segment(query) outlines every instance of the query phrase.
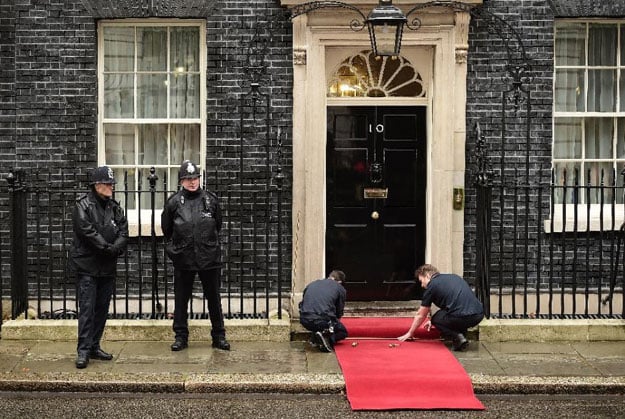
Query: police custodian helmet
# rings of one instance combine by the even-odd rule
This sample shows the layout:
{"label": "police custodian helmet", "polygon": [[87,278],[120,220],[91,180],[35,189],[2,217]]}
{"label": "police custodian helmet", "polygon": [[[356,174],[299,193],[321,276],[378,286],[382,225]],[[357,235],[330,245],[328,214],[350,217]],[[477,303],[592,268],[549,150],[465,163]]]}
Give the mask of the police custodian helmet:
{"label": "police custodian helmet", "polygon": [[197,166],[189,160],[182,161],[179,171],[179,180],[186,179],[194,179],[200,177],[200,172]]}
{"label": "police custodian helmet", "polygon": [[117,183],[115,182],[113,170],[107,166],[102,166],[95,169],[91,174],[91,184],[94,185],[98,183],[113,184]]}

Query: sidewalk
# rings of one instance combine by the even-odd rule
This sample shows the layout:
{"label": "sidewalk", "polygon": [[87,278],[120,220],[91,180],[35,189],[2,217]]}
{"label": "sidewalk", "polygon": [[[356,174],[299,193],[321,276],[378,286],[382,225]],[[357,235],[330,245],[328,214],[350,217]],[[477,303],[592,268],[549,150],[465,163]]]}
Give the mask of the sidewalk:
{"label": "sidewalk", "polygon": [[[86,369],[80,371],[74,367],[76,341],[14,340],[0,340],[0,391],[133,392],[271,392],[294,393],[342,393],[345,389],[342,374],[334,354],[321,353],[309,347],[308,342],[231,341],[232,350],[228,352],[212,349],[210,341],[191,341],[189,349],[179,352],[171,352],[170,341],[105,341],[102,348],[115,355],[112,361],[92,360]],[[522,342],[473,342],[466,352],[454,353],[469,374],[477,394],[579,393],[614,394],[625,394],[625,341],[532,343]],[[414,360],[425,364],[428,360]]]}

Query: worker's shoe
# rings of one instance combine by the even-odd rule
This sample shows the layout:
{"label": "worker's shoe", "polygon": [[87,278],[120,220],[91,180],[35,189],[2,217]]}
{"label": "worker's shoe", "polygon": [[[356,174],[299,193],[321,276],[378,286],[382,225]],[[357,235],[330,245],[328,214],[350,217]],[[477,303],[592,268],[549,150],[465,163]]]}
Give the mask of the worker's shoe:
{"label": "worker's shoe", "polygon": [[180,351],[188,347],[188,342],[184,340],[180,339],[176,339],[174,343],[171,346],[171,350],[174,351]]}
{"label": "worker's shoe", "polygon": [[87,355],[83,354],[79,354],[76,359],[75,364],[76,368],[81,369],[82,369],[86,368],[89,362],[89,358]]}
{"label": "worker's shoe", "polygon": [[315,333],[312,333],[308,342],[310,346],[316,348],[320,346],[320,342]]}
{"label": "worker's shoe", "polygon": [[331,337],[327,336],[327,332],[316,331],[315,336],[316,336],[319,343],[319,349],[323,352],[332,352],[332,346],[330,342],[330,338]]}
{"label": "worker's shoe", "polygon": [[215,339],[214,339],[212,343],[212,347],[223,350],[229,351],[230,349],[230,345],[228,341],[227,341],[225,337],[220,337]]}
{"label": "worker's shoe", "polygon": [[88,358],[108,361],[113,359],[113,355],[104,351],[100,348],[97,349],[93,350],[90,353],[90,357]]}
{"label": "worker's shoe", "polygon": [[455,351],[463,351],[467,348],[469,343],[468,341],[462,333],[460,333],[453,339],[452,344],[452,349]]}

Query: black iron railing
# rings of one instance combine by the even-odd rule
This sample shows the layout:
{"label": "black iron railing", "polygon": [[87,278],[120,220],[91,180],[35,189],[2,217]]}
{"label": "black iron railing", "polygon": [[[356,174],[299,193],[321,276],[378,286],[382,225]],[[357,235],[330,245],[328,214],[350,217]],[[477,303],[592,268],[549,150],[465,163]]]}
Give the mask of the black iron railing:
{"label": "black iron railing", "polygon": [[486,146],[478,125],[476,146],[477,168],[475,180],[476,194],[476,242],[475,285],[477,294],[483,302],[489,317],[538,318],[623,318],[625,314],[625,259],[623,255],[625,248],[625,180],[615,170],[592,173],[590,168],[583,177],[578,170],[572,176],[564,170],[557,172],[553,169],[551,178],[542,180],[538,171],[538,178],[530,179],[520,174],[511,180],[496,176],[486,155]]}
{"label": "black iron railing", "polygon": [[[3,226],[0,230],[1,291],[3,308],[10,311],[9,317],[36,315],[40,318],[74,318],[77,311],[75,283],[66,265],[73,235],[71,217],[75,199],[88,190],[87,182],[73,181],[70,187],[54,182],[51,176],[34,174],[28,178],[22,171],[14,171],[9,178],[8,189],[3,189],[9,196],[9,212],[2,215]],[[226,318],[267,318],[273,309],[281,317],[283,291],[283,236],[282,197],[283,177],[279,166],[274,184],[260,184],[255,190],[243,191],[236,186],[217,191],[223,211],[222,245],[224,265],[222,271],[222,304]],[[164,240],[160,231],[160,212],[163,206],[157,206],[157,197],[166,197],[175,191],[168,190],[166,179],[158,180],[153,169],[137,185],[136,190],[130,190],[127,172],[114,197],[124,203],[134,203],[134,208],[125,208],[131,225],[128,250],[118,261],[116,285],[110,312],[113,318],[164,318],[173,312],[173,268],[165,253]],[[203,318],[207,313],[198,280],[190,306],[190,316]],[[149,202],[149,208],[141,208],[141,202]]]}

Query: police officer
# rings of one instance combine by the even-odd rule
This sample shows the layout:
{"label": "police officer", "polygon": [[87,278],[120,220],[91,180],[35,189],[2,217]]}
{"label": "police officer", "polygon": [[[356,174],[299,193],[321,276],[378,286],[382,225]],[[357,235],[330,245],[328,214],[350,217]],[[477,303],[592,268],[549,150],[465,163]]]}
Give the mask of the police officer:
{"label": "police officer", "polygon": [[117,259],[125,250],[128,237],[128,223],[120,204],[112,198],[115,181],[113,172],[107,165],[95,169],[91,176],[91,191],[77,198],[73,212],[73,226],[74,234],[71,252],[71,263],[76,276],[79,307],[77,357],[75,364],[78,369],[87,367],[90,359],[111,360],[113,356],[101,349],[100,344],[108,313],[111,298],[115,285]]}
{"label": "police officer", "polygon": [[184,160],[180,166],[179,173],[180,190],[169,198],[165,204],[161,220],[161,226],[167,242],[166,250],[174,266],[174,287],[175,301],[173,325],[175,341],[171,346],[171,351],[179,351],[188,347],[188,316],[187,307],[192,294],[193,284],[196,274],[199,276],[207,303],[212,327],[211,332],[213,347],[224,350],[230,350],[230,345],[226,339],[220,296],[221,254],[219,235],[222,220],[218,197],[213,193],[200,188],[200,173],[198,167],[189,160]]}
{"label": "police officer", "polygon": [[345,279],[344,271],[334,270],[324,279],[319,279],[312,282],[304,289],[302,300],[299,305],[300,317],[300,323],[312,333],[310,342],[313,346],[317,346],[323,352],[331,352],[335,343],[346,338],[348,334],[346,328],[340,320],[343,315],[346,298],[346,291],[342,284]]}

